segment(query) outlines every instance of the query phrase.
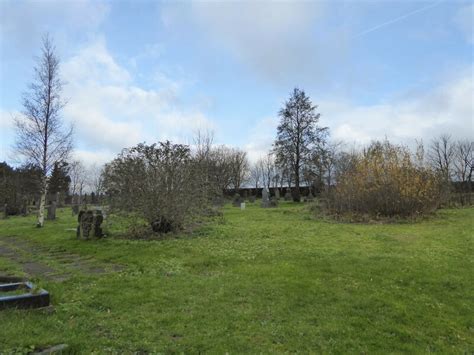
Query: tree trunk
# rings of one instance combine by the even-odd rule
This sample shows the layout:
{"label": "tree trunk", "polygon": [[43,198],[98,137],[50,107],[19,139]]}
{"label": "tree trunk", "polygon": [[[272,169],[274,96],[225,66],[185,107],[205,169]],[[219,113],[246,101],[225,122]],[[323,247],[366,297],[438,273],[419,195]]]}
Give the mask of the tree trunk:
{"label": "tree trunk", "polygon": [[299,177],[299,176],[296,177],[295,186],[295,190],[293,196],[294,203],[295,202],[301,202],[300,188]]}
{"label": "tree trunk", "polygon": [[296,160],[295,171],[295,190],[293,196],[293,201],[296,202],[301,202],[300,187],[300,166],[299,159]]}
{"label": "tree trunk", "polygon": [[46,201],[47,189],[48,188],[47,183],[47,176],[43,177],[42,186],[42,190],[38,214],[38,218],[37,227],[39,228],[43,227],[44,223],[44,217]]}

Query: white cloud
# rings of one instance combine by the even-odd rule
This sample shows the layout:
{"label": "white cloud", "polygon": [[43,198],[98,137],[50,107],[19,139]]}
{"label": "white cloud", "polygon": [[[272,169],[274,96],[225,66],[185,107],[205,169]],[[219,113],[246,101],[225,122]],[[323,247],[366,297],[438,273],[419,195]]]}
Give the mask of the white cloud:
{"label": "white cloud", "polygon": [[279,120],[277,117],[266,117],[257,123],[253,132],[254,132],[249,138],[243,149],[247,152],[249,160],[253,163],[259,159],[267,155],[272,146],[275,139],[276,133],[277,128]]}
{"label": "white cloud", "polygon": [[386,137],[392,140],[405,143],[412,143],[415,139],[427,141],[443,133],[449,133],[458,138],[474,138],[473,123],[474,116],[473,103],[474,86],[473,79],[473,67],[469,67],[450,80],[436,88],[417,95],[406,96],[400,99],[376,105],[355,105],[339,100],[326,101],[321,103],[320,108],[323,113],[322,124],[328,125],[331,129],[332,138],[348,142],[367,143],[375,139],[382,139]]}
{"label": "white cloud", "polygon": [[[320,102],[319,110],[322,114],[320,125],[330,127],[330,136],[332,140],[343,141],[347,144],[357,146],[368,144],[373,140],[380,140],[386,138],[394,142],[412,145],[418,140],[423,140],[426,144],[433,138],[445,133],[451,134],[454,139],[474,139],[474,94],[473,67],[468,67],[449,80],[435,88],[422,93],[408,95],[383,103],[371,105],[354,104],[341,99],[327,100]],[[255,161],[262,156],[266,154],[271,147],[276,135],[276,128],[279,120],[275,114],[275,118],[265,118],[257,124],[254,135],[250,136],[245,146],[251,161]]]}
{"label": "white cloud", "polygon": [[84,163],[87,169],[94,165],[101,166],[109,162],[114,158],[115,158],[115,154],[113,154],[107,150],[97,150],[93,151],[83,150],[76,149],[72,155],[72,160],[78,160]]}
{"label": "white cloud", "polygon": [[14,142],[15,137],[14,124],[14,118],[21,114],[20,112],[16,111],[9,111],[0,109],[0,161],[7,160],[13,160],[13,152],[12,150]]}
{"label": "white cloud", "polygon": [[[158,89],[144,89],[135,83],[133,75],[116,61],[107,48],[105,40],[99,37],[80,50],[72,57],[65,61],[62,68],[63,77],[67,78],[68,83],[65,87],[65,95],[69,99],[64,111],[65,119],[75,124],[76,138],[82,157],[99,161],[119,153],[121,149],[145,141],[150,143],[166,139],[183,141],[197,128],[208,128],[213,126],[203,113],[192,108],[183,108],[178,99],[178,86],[170,78]],[[100,151],[99,158],[96,157],[95,151]]]}
{"label": "white cloud", "polygon": [[14,117],[19,114],[17,111],[9,111],[1,110],[0,108],[0,131],[2,131],[7,130],[12,128],[14,123]]}
{"label": "white cloud", "polygon": [[29,0],[4,0],[0,2],[0,43],[8,41],[13,44],[17,51],[30,53],[31,48],[36,48],[43,33],[48,32],[53,34],[58,45],[69,40],[66,35],[75,32],[82,33],[96,30],[98,28],[109,13],[109,5],[103,1],[85,0],[77,0],[64,2],[60,0],[37,1]]}
{"label": "white cloud", "polygon": [[68,83],[76,86],[91,83],[124,84],[131,80],[130,74],[123,68],[118,65],[107,49],[104,37],[99,37],[85,47],[81,48],[76,54],[62,65],[62,76],[66,78]]}
{"label": "white cloud", "polygon": [[[289,1],[241,1],[239,2],[195,2],[177,5],[173,3],[166,5],[162,12],[162,23],[174,34],[184,31],[184,35],[199,33],[204,35],[205,41],[227,50],[265,79],[275,82],[309,80],[309,76],[324,75],[326,67],[342,56],[346,47],[345,34],[334,28],[322,38],[315,32],[314,25],[320,23],[325,5],[321,2]],[[320,54],[324,47],[324,55]]]}

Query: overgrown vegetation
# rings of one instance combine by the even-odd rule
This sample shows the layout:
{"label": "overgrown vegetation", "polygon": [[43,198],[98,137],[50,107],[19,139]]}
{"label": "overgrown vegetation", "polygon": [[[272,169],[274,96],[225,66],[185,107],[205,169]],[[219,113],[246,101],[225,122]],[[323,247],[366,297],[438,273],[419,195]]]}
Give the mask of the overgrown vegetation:
{"label": "overgrown vegetation", "polygon": [[104,178],[105,189],[110,199],[111,207],[129,212],[133,212],[147,221],[154,232],[161,233],[167,233],[182,228],[185,222],[203,212],[203,206],[207,201],[207,190],[200,185],[201,181],[198,177],[199,170],[191,155],[190,148],[184,145],[167,142],[150,145],[140,144],[135,147],[125,150],[111,163],[106,166]]}
{"label": "overgrown vegetation", "polygon": [[425,215],[435,211],[445,198],[443,194],[443,182],[442,177],[423,162],[421,152],[416,161],[407,148],[384,141],[385,142],[375,142],[361,152],[353,154],[351,167],[338,176],[337,184],[328,195],[326,206],[329,212],[338,215],[349,214],[358,217],[368,216],[372,218],[415,217]]}

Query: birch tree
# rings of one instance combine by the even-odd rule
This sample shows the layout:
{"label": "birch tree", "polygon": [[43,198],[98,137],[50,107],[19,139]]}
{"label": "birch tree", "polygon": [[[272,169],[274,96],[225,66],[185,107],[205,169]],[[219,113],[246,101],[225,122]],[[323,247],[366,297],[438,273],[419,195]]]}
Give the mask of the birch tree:
{"label": "birch tree", "polygon": [[66,102],[61,97],[63,83],[61,81],[59,69],[60,62],[53,43],[47,34],[42,41],[41,55],[37,60],[33,79],[28,89],[23,96],[23,114],[15,118],[16,134],[16,151],[28,162],[33,164],[41,169],[41,197],[38,215],[37,227],[42,227],[44,223],[44,215],[49,177],[55,164],[66,161],[72,149],[72,127],[64,128],[60,113]]}

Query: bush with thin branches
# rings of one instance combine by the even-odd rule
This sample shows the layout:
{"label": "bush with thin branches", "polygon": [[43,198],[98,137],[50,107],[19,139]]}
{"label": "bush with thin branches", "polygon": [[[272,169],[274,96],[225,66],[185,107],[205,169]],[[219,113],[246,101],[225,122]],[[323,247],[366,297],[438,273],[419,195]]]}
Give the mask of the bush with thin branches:
{"label": "bush with thin branches", "polygon": [[423,164],[422,160],[412,155],[408,148],[385,141],[372,143],[366,150],[354,155],[351,169],[344,172],[338,179],[336,186],[331,192],[327,201],[327,207],[330,212],[336,215],[368,216],[372,218],[404,218],[421,216],[433,212],[439,205],[443,198],[442,180],[438,173]]}

